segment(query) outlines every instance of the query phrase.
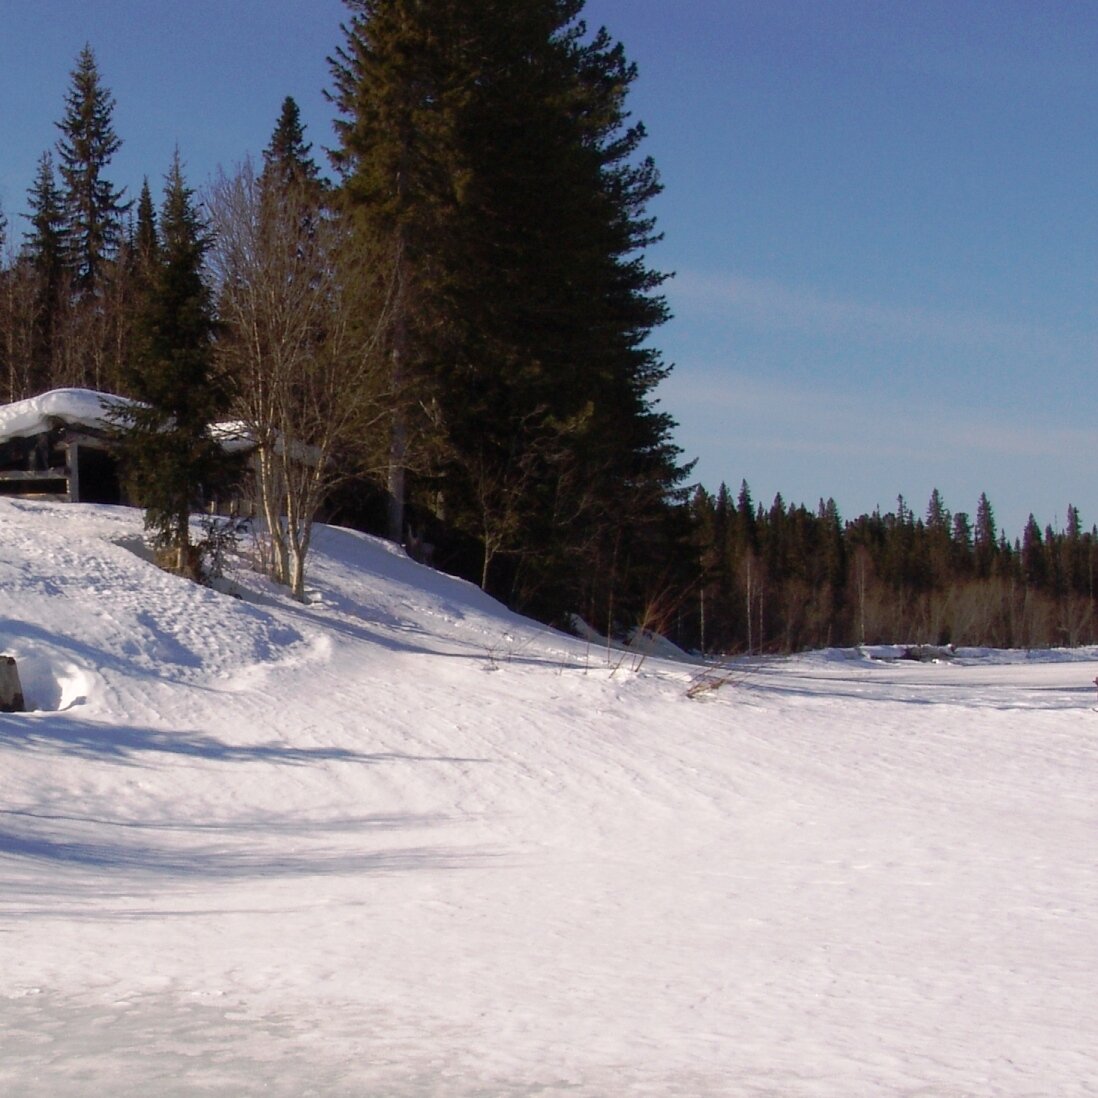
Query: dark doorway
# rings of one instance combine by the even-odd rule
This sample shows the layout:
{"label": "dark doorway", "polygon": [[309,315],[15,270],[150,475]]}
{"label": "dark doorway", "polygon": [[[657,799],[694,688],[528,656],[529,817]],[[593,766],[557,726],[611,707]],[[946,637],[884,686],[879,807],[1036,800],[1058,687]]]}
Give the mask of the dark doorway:
{"label": "dark doorway", "polygon": [[79,502],[118,504],[123,503],[123,497],[117,463],[112,455],[106,451],[85,446],[77,446],[77,455],[79,474]]}

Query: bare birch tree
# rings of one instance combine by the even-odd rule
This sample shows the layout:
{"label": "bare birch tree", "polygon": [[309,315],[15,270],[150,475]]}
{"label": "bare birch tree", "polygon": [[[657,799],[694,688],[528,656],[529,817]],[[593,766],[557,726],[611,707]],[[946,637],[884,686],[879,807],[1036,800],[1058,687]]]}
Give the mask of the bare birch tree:
{"label": "bare birch tree", "polygon": [[305,570],[315,516],[327,495],[345,477],[368,466],[372,443],[389,411],[381,353],[372,329],[364,332],[351,307],[351,293],[361,303],[364,273],[352,271],[339,220],[324,211],[306,188],[268,185],[247,161],[231,178],[222,173],[208,192],[207,205],[215,239],[209,260],[218,286],[220,318],[226,330],[219,344],[224,366],[232,372],[238,393],[235,414],[255,448],[255,488],[270,544],[269,574],[303,598]]}

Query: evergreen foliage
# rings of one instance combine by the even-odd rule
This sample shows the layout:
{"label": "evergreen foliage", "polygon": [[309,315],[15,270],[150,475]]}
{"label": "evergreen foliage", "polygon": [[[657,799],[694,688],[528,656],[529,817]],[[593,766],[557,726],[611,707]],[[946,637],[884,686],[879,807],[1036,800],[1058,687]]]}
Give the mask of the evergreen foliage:
{"label": "evergreen foliage", "polygon": [[264,176],[269,180],[273,174],[278,186],[284,190],[292,187],[303,188],[318,192],[321,185],[319,169],[311,154],[312,145],[305,140],[298,104],[288,95],[283,102],[280,115],[268,146],[263,150]]}
{"label": "evergreen foliage", "polygon": [[[653,164],[637,156],[644,129],[628,125],[624,99],[636,71],[604,31],[587,38],[580,0],[351,0],[355,17],[333,62],[339,122],[342,191],[361,245],[391,269],[388,337],[395,384],[412,390],[425,414],[419,424],[393,423],[393,465],[414,466],[411,500],[435,525],[434,541],[449,545],[453,563],[513,603],[546,615],[579,608],[606,623],[615,599],[622,619],[638,614],[652,594],[675,523],[667,498],[684,474],[670,439],[672,422],[655,408],[651,391],[667,371],[645,339],[668,314],[658,289],[663,277],[647,268],[642,252],[657,239],[645,208],[660,188]],[[403,493],[402,476],[394,469],[389,490]]]}
{"label": "evergreen foliage", "polygon": [[214,321],[210,291],[203,278],[203,258],[210,244],[176,155],[167,177],[160,223],[158,255],[136,324],[134,358],[130,369],[129,390],[141,403],[120,413],[123,424],[121,439],[133,497],[145,508],[146,524],[168,564],[182,573],[197,576],[198,566],[189,535],[190,513],[218,488],[227,473],[225,453],[211,435],[210,426],[227,409],[228,393],[223,379],[215,373],[213,355]]}
{"label": "evergreen foliage", "polygon": [[58,126],[62,133],[57,143],[65,204],[65,237],[68,248],[68,261],[77,287],[84,296],[94,295],[99,286],[104,266],[112,259],[121,240],[123,215],[129,206],[122,201],[124,189],[115,188],[105,174],[111,160],[122,144],[113,127],[114,98],[102,83],[94,55],[89,45],[85,45],[71,74],[71,87],[65,98],[65,113]]}
{"label": "evergreen foliage", "polygon": [[1041,530],[1032,515],[1016,547],[994,536],[994,514],[986,495],[980,497],[981,535],[976,541],[966,512],[950,514],[937,490],[932,494],[925,519],[917,519],[901,497],[894,512],[876,512],[842,523],[834,501],[821,502],[814,514],[802,506],[786,505],[779,495],[767,513],[755,508],[745,485],[735,506],[724,484],[715,497],[699,488],[689,503],[700,582],[692,608],[677,617],[677,638],[684,646],[714,652],[762,651],[785,652],[826,646],[868,643],[987,645],[1002,647],[1073,646],[1098,641],[1094,580],[1098,556],[1098,531],[1083,532],[1077,509],[1069,505],[1066,531]]}
{"label": "evergreen foliage", "polygon": [[57,185],[52,154],[47,151],[41,155],[34,181],[28,193],[30,231],[24,233],[25,252],[39,276],[46,299],[53,301],[60,297],[65,269],[67,232],[63,197]]}
{"label": "evergreen foliage", "polygon": [[9,304],[12,294],[13,275],[9,268],[7,246],[8,221],[0,203],[0,379],[13,377],[15,373],[12,362],[11,315],[12,311]]}
{"label": "evergreen foliage", "polygon": [[156,214],[147,178],[145,176],[138,201],[136,229],[134,236],[133,249],[136,259],[136,264],[139,269],[148,272],[154,271],[157,263],[159,244]]}
{"label": "evergreen foliage", "polygon": [[67,230],[63,196],[57,184],[52,154],[47,151],[41,155],[34,180],[28,193],[30,230],[24,233],[23,255],[33,282],[32,294],[31,343],[25,378],[25,385],[33,391],[48,386],[61,349],[58,345],[62,337],[68,303],[69,273],[67,262]]}

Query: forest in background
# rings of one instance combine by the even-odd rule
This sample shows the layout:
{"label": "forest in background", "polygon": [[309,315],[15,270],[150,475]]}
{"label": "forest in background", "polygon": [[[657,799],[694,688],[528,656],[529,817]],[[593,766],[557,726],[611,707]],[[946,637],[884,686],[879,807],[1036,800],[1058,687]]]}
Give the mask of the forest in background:
{"label": "forest in background", "polygon": [[158,207],[147,180],[135,201],[110,181],[114,101],[89,46],[76,59],[53,146],[42,154],[23,215],[0,218],[0,398],[10,402],[57,387],[81,386],[139,399],[145,411],[118,426],[150,529],[181,572],[194,572],[186,515],[226,475],[209,440],[209,423],[230,417],[246,424],[257,444],[254,493],[268,532],[262,562],[272,577],[303,597],[311,524],[316,513],[393,538],[441,568],[466,576],[515,608],[559,625],[576,613],[601,631],[621,635],[638,626],[662,631],[687,648],[717,655],[879,642],[1017,646],[1093,643],[1095,530],[1084,531],[1072,506],[1063,532],[1030,521],[1015,543],[997,532],[991,504],[981,496],[975,515],[948,512],[936,491],[920,517],[901,498],[895,511],[843,521],[835,504],[756,506],[745,483],[738,494],[685,487],[691,468],[672,441],[673,423],[653,395],[668,369],[651,338],[669,312],[647,254],[660,238],[647,208],[661,184],[626,102],[636,72],[620,43],[582,23],[583,0],[347,0],[351,16],[330,60],[337,138],[331,183],[313,158],[293,98],[287,97],[259,165],[248,160],[194,191],[176,154]]}
{"label": "forest in background", "polygon": [[1094,610],[1098,529],[1083,530],[1077,508],[1068,505],[1066,529],[1041,528],[1031,514],[1021,538],[1010,541],[997,527],[991,502],[982,493],[975,514],[949,511],[936,489],[923,515],[916,515],[901,496],[894,511],[843,521],[833,500],[821,501],[815,510],[785,503],[779,494],[768,509],[754,503],[745,483],[735,499],[723,484],[715,496],[698,487],[689,505],[699,576],[696,592],[673,610],[682,641],[709,652],[789,652],[820,647],[883,643],[1034,648],[1091,644],[1098,642]]}

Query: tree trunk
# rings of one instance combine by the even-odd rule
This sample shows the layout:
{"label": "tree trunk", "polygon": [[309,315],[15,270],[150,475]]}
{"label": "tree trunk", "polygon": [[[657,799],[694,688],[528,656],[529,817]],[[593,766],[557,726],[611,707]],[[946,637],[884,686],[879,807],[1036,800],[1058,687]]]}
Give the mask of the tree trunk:
{"label": "tree trunk", "polygon": [[403,239],[398,242],[395,273],[396,285],[391,357],[391,385],[397,401],[392,422],[387,484],[389,496],[388,507],[388,537],[399,545],[404,542],[405,479],[407,456],[407,427],[401,405],[406,380],[409,336],[407,320],[408,300]]}

